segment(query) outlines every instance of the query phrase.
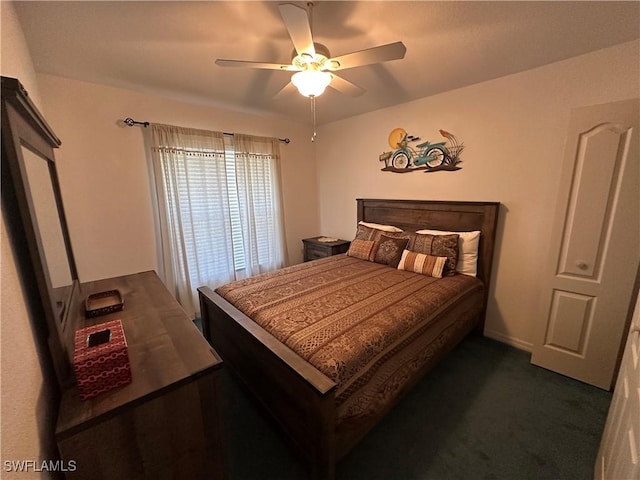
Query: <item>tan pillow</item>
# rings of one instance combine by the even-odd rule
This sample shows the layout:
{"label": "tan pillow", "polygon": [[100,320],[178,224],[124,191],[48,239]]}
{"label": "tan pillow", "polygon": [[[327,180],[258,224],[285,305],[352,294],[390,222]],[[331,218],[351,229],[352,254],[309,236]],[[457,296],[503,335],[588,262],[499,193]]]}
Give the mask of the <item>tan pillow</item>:
{"label": "tan pillow", "polygon": [[406,250],[404,250],[397,269],[409,271],[437,278],[441,278],[443,273],[444,266],[447,261],[447,257],[441,257],[423,254]]}
{"label": "tan pillow", "polygon": [[376,249],[376,242],[369,240],[354,239],[351,243],[349,248],[347,252],[347,255],[352,257],[370,261],[374,260]]}

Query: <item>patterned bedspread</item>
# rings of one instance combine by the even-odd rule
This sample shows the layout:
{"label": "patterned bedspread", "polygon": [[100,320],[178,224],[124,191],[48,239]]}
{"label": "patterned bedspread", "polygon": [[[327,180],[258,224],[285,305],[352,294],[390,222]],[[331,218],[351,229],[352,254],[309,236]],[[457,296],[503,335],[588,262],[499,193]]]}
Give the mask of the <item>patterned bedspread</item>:
{"label": "patterned bedspread", "polygon": [[218,288],[216,292],[335,382],[339,418],[359,415],[392,397],[413,370],[419,369],[438,349],[465,328],[464,335],[470,330],[472,321],[482,308],[483,284],[473,276],[457,275],[438,279],[343,255],[337,255],[234,282]]}

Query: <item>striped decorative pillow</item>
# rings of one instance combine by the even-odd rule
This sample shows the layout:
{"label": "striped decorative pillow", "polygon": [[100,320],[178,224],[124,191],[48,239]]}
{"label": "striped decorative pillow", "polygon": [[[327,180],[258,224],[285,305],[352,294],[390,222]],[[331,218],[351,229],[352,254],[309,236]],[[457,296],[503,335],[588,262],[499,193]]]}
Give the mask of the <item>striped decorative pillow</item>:
{"label": "striped decorative pillow", "polygon": [[352,241],[346,255],[369,261],[373,261],[377,248],[376,242],[371,240],[362,240],[357,238]]}
{"label": "striped decorative pillow", "polygon": [[444,266],[447,261],[447,257],[442,257],[423,254],[407,250],[404,250],[400,261],[397,268],[401,270],[411,271],[417,273],[437,278],[441,278],[443,273]]}

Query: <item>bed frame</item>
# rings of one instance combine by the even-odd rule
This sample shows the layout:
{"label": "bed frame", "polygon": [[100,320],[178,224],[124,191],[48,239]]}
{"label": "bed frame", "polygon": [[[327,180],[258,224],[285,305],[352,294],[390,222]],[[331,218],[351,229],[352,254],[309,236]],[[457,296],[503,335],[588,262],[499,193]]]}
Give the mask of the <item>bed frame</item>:
{"label": "bed frame", "polygon": [[[358,425],[349,425],[347,431],[336,432],[335,383],[255,323],[208,287],[200,287],[199,292],[204,335],[243,384],[272,415],[310,462],[312,479],[334,479],[336,462],[346,454],[384,415],[392,406],[374,418],[368,417]],[[362,221],[394,225],[403,229],[413,231],[426,228],[455,231],[481,230],[478,265],[478,277],[485,283],[485,296],[483,310],[477,322],[477,331],[482,332],[490,283],[497,222],[500,203],[494,202],[458,202],[407,200],[357,199],[357,220]],[[435,359],[415,377],[406,391],[437,363]]]}

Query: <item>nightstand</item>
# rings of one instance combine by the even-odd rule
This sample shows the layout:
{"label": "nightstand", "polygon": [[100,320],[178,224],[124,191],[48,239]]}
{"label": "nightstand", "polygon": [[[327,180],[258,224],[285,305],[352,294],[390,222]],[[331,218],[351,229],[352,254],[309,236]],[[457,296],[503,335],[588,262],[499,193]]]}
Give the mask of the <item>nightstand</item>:
{"label": "nightstand", "polygon": [[312,238],[303,239],[304,249],[304,262],[308,261],[323,258],[342,253],[346,253],[348,250],[350,245],[350,241],[343,240],[339,240],[332,242],[320,242],[318,239],[323,237],[314,237]]}

